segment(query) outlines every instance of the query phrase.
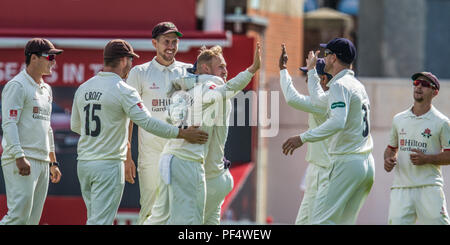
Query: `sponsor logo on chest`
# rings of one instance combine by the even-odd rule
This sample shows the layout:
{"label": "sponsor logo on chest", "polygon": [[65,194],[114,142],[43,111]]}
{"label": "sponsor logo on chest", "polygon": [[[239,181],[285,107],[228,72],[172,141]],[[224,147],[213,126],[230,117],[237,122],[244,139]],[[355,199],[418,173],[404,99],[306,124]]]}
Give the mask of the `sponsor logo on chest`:
{"label": "sponsor logo on chest", "polygon": [[170,98],[164,98],[162,99],[152,99],[152,111],[155,112],[162,112],[166,111],[166,107],[167,107],[172,103]]}
{"label": "sponsor logo on chest", "polygon": [[35,119],[41,120],[50,121],[50,111],[47,109],[36,106],[34,106],[32,110],[32,118]]}
{"label": "sponsor logo on chest", "polygon": [[404,151],[411,151],[411,149],[418,149],[423,152],[425,153],[427,152],[427,148],[430,142],[429,143],[429,138],[432,137],[431,129],[429,128],[424,129],[420,134],[423,138],[423,140],[420,140],[421,137],[414,136],[412,136],[408,137],[408,135],[406,131],[402,128],[398,135],[400,136],[399,143],[400,147],[399,150]]}

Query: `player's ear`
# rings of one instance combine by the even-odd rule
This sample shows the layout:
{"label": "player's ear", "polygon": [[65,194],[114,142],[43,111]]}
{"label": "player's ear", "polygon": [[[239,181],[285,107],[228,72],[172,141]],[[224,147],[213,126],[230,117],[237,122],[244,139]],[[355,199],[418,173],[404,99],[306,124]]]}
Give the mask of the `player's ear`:
{"label": "player's ear", "polygon": [[206,63],[203,63],[199,66],[201,67],[201,71],[205,73],[209,73],[210,72],[209,67]]}
{"label": "player's ear", "polygon": [[434,89],[433,92],[433,96],[437,96],[439,91],[440,90]]}
{"label": "player's ear", "polygon": [[156,48],[157,39],[156,38],[152,38],[152,45]]}
{"label": "player's ear", "polygon": [[120,62],[121,66],[127,66],[128,62],[128,57],[125,56],[120,58]]}

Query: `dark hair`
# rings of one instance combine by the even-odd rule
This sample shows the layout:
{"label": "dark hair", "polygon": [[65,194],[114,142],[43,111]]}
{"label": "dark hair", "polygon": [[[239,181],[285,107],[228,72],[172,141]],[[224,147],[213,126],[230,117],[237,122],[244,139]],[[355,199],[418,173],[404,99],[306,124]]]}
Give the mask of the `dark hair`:
{"label": "dark hair", "polygon": [[27,66],[31,63],[31,58],[33,54],[34,54],[39,57],[42,55],[38,53],[27,53],[29,54],[25,54],[25,62]]}
{"label": "dark hair", "polygon": [[120,62],[121,57],[119,58],[104,58],[104,66],[108,66],[114,68],[118,66]]}
{"label": "dark hair", "polygon": [[333,77],[331,74],[328,73],[323,74],[326,75],[329,82]]}

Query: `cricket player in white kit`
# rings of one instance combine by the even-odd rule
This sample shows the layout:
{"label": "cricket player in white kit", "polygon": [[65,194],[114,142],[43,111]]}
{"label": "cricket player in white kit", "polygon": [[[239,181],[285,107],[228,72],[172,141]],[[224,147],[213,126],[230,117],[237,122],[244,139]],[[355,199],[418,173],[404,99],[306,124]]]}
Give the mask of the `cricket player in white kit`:
{"label": "cricket player in white kit", "polygon": [[[309,143],[306,156],[306,160],[309,164],[306,171],[305,178],[305,192],[300,206],[295,224],[311,224],[311,215],[314,208],[316,197],[319,187],[324,185],[324,183],[327,179],[326,176],[329,171],[330,159],[329,160],[327,140]],[[292,79],[287,70],[287,62],[288,58],[286,52],[285,46],[283,43],[282,50],[279,62],[280,74],[280,85],[286,101],[288,105],[298,110],[304,111],[309,113],[308,118],[309,129],[313,129],[325,122],[327,118],[327,104],[324,102],[313,101],[310,96],[306,96],[298,92],[292,84]],[[307,74],[306,82],[308,83],[308,87],[312,87],[321,85],[324,91],[328,91],[328,87],[324,86],[331,80],[331,75],[324,72],[325,62],[323,59],[317,59],[316,67],[311,69],[308,74],[308,67],[301,67],[300,70]],[[314,63],[309,59],[307,59],[307,64]]]}
{"label": "cricket player in white kit", "polygon": [[61,174],[56,159],[53,134],[50,122],[53,98],[51,87],[43,81],[42,76],[51,74],[53,68],[56,63],[55,58],[57,54],[61,54],[64,50],[56,49],[48,39],[32,38],[25,46],[26,68],[6,84],[2,92],[2,125],[3,133],[2,146],[4,150],[1,157],[6,191],[8,211],[0,222],[3,225],[38,225],[40,220],[48,189],[50,173],[52,183],[60,182]]}
{"label": "cricket player in white kit", "polygon": [[431,72],[419,72],[412,76],[414,88],[414,103],[412,107],[394,116],[390,137],[390,142],[384,153],[385,162],[384,167],[387,172],[394,170],[394,181],[391,191],[388,224],[407,225],[415,224],[417,220],[422,224],[428,225],[449,224],[449,219],[447,211],[447,206],[443,189],[444,182],[440,165],[445,164],[450,164],[450,161],[436,164],[435,159],[440,157],[446,151],[450,151],[450,122],[448,118],[437,110],[432,104],[432,99],[439,94],[440,85],[438,79]]}
{"label": "cricket player in white kit", "polygon": [[[177,52],[179,39],[182,35],[173,23],[169,22],[163,22],[158,24],[153,28],[152,35],[152,43],[156,50],[156,56],[149,62],[136,66],[131,70],[126,82],[137,90],[142,99],[144,104],[150,111],[153,117],[163,120],[165,119],[166,108],[171,102],[167,95],[167,87],[170,81],[187,74],[186,69],[192,67],[192,65],[174,60]],[[167,141],[168,140],[149,133],[140,127],[138,130],[138,166],[140,197],[140,209],[139,218],[136,224],[142,224],[151,214],[151,210],[156,198],[156,194],[159,176],[158,164],[161,153]],[[127,161],[126,177],[130,183],[134,183],[135,166],[131,159],[131,152],[130,148]],[[131,144],[132,130],[132,123],[129,134]]]}
{"label": "cricket player in white kit", "polygon": [[302,134],[289,138],[282,146],[284,155],[291,153],[305,142],[316,142],[329,138],[329,152],[331,164],[327,185],[319,189],[315,206],[311,219],[312,224],[355,224],[359,212],[372,186],[374,179],[374,161],[372,155],[373,142],[370,133],[370,102],[364,87],[354,76],[354,72],[350,68],[357,52],[351,41],[343,38],[335,38],[327,44],[321,44],[325,49],[325,71],[333,76],[332,80],[326,85],[329,87],[328,102],[329,117],[323,124]]}
{"label": "cricket player in white kit", "polygon": [[231,103],[229,99],[234,96],[246,86],[260,66],[260,47],[258,43],[254,61],[248,69],[240,73],[234,78],[226,82],[227,71],[221,48],[217,46],[210,49],[203,49],[197,59],[197,74],[212,74],[213,75],[188,76],[173,82],[176,85],[187,91],[175,92],[169,112],[172,123],[186,125],[201,125],[200,128],[206,131],[210,137],[205,145],[195,145],[182,140],[169,140],[165,147],[160,161],[161,177],[158,196],[147,224],[181,224],[185,225],[220,224],[220,215],[221,205],[225,197],[232,188],[232,177],[228,170],[224,168],[223,158],[226,139],[228,131],[227,123],[231,112]]}
{"label": "cricket player in white kit", "polygon": [[[228,127],[232,108],[231,99],[234,96],[246,86],[250,80],[246,81],[239,81],[240,83],[244,82],[246,85],[239,85],[229,96],[225,96],[225,100],[217,105],[224,104],[224,111],[215,116],[215,121],[216,125],[210,135],[208,152],[205,161],[206,196],[204,222],[205,225],[219,225],[220,221],[221,207],[225,198],[232,189],[234,184],[232,175],[229,170],[231,162],[225,164],[226,161],[224,157],[225,153],[225,146],[228,134]],[[199,65],[197,72],[199,74],[208,74],[217,76],[223,79],[226,83],[228,74],[226,67],[226,62],[223,57],[221,49],[214,47],[202,52],[198,57],[197,61]],[[260,56],[259,58],[260,48],[258,44],[254,59],[253,66],[248,69],[253,75],[259,69],[260,63]],[[236,78],[229,80],[232,85]],[[215,85],[221,85],[219,82]]]}
{"label": "cricket player in white kit", "polygon": [[127,151],[128,133],[127,128],[130,118],[139,126],[156,135],[167,138],[182,138],[195,143],[205,143],[208,137],[204,132],[200,132],[196,129],[179,129],[164,122],[151,117],[136,90],[128,85],[123,81],[127,76],[131,68],[133,57],[139,57],[125,40],[112,40],[104,48],[104,70],[81,85],[75,93],[71,120],[71,130],[81,135],[78,145],[78,174],[83,198],[87,208],[87,224],[106,225],[112,225],[119,206],[125,184],[124,167]]}

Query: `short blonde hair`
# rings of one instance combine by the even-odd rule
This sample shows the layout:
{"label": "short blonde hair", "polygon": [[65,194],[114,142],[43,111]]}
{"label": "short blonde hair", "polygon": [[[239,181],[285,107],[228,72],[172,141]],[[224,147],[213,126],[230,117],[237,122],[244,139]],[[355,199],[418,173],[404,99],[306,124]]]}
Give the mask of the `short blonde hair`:
{"label": "short blonde hair", "polygon": [[197,67],[200,67],[200,65],[205,63],[210,64],[213,57],[218,57],[223,56],[222,48],[218,45],[216,45],[209,49],[208,49],[204,46],[201,47],[200,52],[200,53],[197,58]]}

